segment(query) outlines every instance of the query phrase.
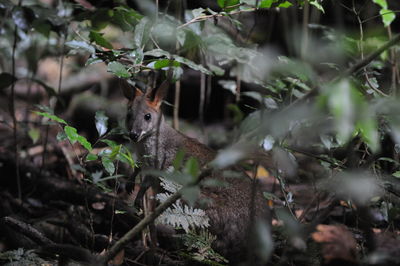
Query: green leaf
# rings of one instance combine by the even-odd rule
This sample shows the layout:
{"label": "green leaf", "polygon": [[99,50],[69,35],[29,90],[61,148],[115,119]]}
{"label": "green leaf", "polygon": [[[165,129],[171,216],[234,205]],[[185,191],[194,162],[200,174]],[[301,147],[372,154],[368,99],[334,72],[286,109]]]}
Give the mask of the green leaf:
{"label": "green leaf", "polygon": [[313,0],[309,2],[309,4],[314,6],[315,7],[323,13],[325,13],[323,6],[317,1],[319,0]]}
{"label": "green leaf", "polygon": [[185,172],[189,174],[193,177],[196,178],[198,176],[199,172],[199,165],[197,159],[193,157],[190,157],[187,161],[185,165]]}
{"label": "green leaf", "polygon": [[123,162],[128,164],[131,168],[135,168],[137,166],[131,152],[125,148],[124,147],[124,151],[120,153],[120,155],[118,159]]}
{"label": "green leaf", "polygon": [[72,144],[76,142],[77,141],[86,149],[89,151],[93,150],[92,149],[91,145],[87,140],[86,138],[82,136],[77,133],[77,129],[68,125],[64,127],[64,131],[66,134],[69,140]]}
{"label": "green leaf", "polygon": [[17,78],[10,74],[5,72],[1,73],[0,74],[0,90],[4,89],[11,85],[12,84],[17,81]]}
{"label": "green leaf", "polygon": [[97,171],[93,173],[91,173],[92,180],[94,184],[98,183],[99,182],[101,177],[102,177],[103,173],[102,171]]}
{"label": "green leaf", "polygon": [[396,16],[396,15],[392,10],[388,9],[388,5],[386,0],[372,0],[375,4],[379,5],[381,8],[379,12],[382,18],[383,23],[385,27],[388,27],[392,23]]}
{"label": "green leaf", "polygon": [[113,49],[113,47],[111,43],[109,43],[102,35],[104,34],[94,31],[90,31],[89,36],[90,41],[95,43],[101,46],[109,49]]}
{"label": "green leaf", "polygon": [[92,57],[88,59],[85,64],[85,67],[90,65],[103,62],[103,60],[97,57]]}
{"label": "green leaf", "polygon": [[104,29],[109,23],[111,19],[113,12],[113,11],[107,8],[97,8],[94,12],[90,19],[92,24],[92,28],[99,30]]}
{"label": "green leaf", "polygon": [[110,62],[107,67],[107,71],[112,73],[117,76],[121,78],[128,78],[131,76],[129,72],[127,70],[124,65],[116,61],[112,61],[114,62]]}
{"label": "green leaf", "polygon": [[354,125],[356,113],[360,111],[357,110],[357,106],[361,106],[362,99],[358,92],[350,81],[346,79],[343,79],[328,88],[328,105],[333,115],[334,115],[338,139],[339,143],[346,143],[352,134],[354,130]]}
{"label": "green leaf", "polygon": [[63,124],[67,125],[67,122],[64,120],[55,115],[45,112],[42,112],[34,111],[35,114],[48,118],[52,120],[61,124]]}
{"label": "green leaf", "polygon": [[259,5],[260,8],[270,8],[275,1],[276,3],[276,0],[262,0]]}
{"label": "green leaf", "polygon": [[142,64],[144,57],[143,50],[141,49],[136,49],[130,53],[129,54],[128,56],[131,58],[134,63],[135,64],[137,65]]}
{"label": "green leaf", "polygon": [[235,124],[237,124],[241,122],[243,120],[244,116],[243,112],[240,109],[238,105],[234,104],[228,104],[227,107],[227,109],[231,111],[233,114],[233,119]]}
{"label": "green leaf", "polygon": [[60,133],[59,131],[56,137],[57,141],[63,141],[68,139],[64,131],[60,131]]}
{"label": "green leaf", "polygon": [[[178,36],[179,37],[178,39],[181,45],[183,50],[188,51],[194,49],[198,50],[201,48],[202,42],[201,35],[196,34],[195,32],[187,28],[182,29],[184,30],[179,31]],[[201,33],[202,32],[198,33],[201,34]]]}
{"label": "green leaf", "polygon": [[400,178],[400,171],[397,171],[393,173],[392,176],[397,177],[395,178]]}
{"label": "green leaf", "polygon": [[182,198],[187,202],[189,206],[194,206],[200,194],[200,188],[197,186],[188,186],[190,187],[186,187],[182,188],[181,192],[182,194]]}
{"label": "green leaf", "polygon": [[80,135],[78,135],[77,141],[85,148],[89,151],[93,150],[92,149],[92,145],[91,147],[90,141],[89,143],[86,138]]}
{"label": "green leaf", "polygon": [[168,57],[170,57],[170,53],[164,50],[160,49],[152,49],[154,50],[147,51],[143,54],[146,56],[163,57],[163,56]]}
{"label": "green leaf", "polygon": [[78,136],[76,128],[69,126],[65,126],[64,129],[64,131],[69,141],[73,144],[77,141]]}
{"label": "green leaf", "polygon": [[183,74],[183,69],[180,67],[173,67],[173,72],[171,80],[172,83],[177,81],[180,80],[180,79]]}
{"label": "green leaf", "polygon": [[224,10],[224,11],[229,12],[238,8],[238,5],[237,7],[229,8],[230,7],[239,4],[240,1],[238,0],[217,0],[218,5]]}
{"label": "green leaf", "polygon": [[99,137],[103,136],[107,131],[108,128],[107,127],[108,118],[105,114],[104,111],[97,111],[95,115],[95,123],[97,131],[99,135]]}
{"label": "green leaf", "polygon": [[131,31],[134,27],[143,17],[143,16],[133,9],[121,6],[118,6],[113,9],[113,16],[112,18],[114,23],[118,25],[124,31]]}
{"label": "green leaf", "polygon": [[373,118],[375,117],[367,116],[366,116],[357,123],[359,131],[360,131],[362,139],[366,142],[373,152],[377,152],[379,149],[380,144],[379,141],[378,127],[376,119]]}
{"label": "green leaf", "polygon": [[113,162],[108,156],[104,156],[101,158],[102,164],[105,169],[109,174],[109,175],[113,175],[115,171],[115,167]]}
{"label": "green leaf", "polygon": [[185,151],[182,149],[180,149],[176,154],[175,158],[173,162],[173,166],[175,170],[181,169],[180,168],[181,166],[185,155]]}
{"label": "green leaf", "polygon": [[385,0],[373,0],[371,1],[379,5],[382,9],[386,9],[388,8],[387,1]]}
{"label": "green leaf", "polygon": [[176,61],[186,65],[191,68],[195,70],[199,71],[208,75],[212,75],[212,72],[211,72],[201,65],[199,64],[197,64],[190,60],[186,58],[179,56],[174,56],[174,58]]}
{"label": "green leaf", "polygon": [[150,30],[151,26],[151,22],[147,17],[143,17],[140,21],[136,26],[134,32],[134,43],[136,47],[136,48],[140,48],[146,44],[149,38]]}
{"label": "green leaf", "polygon": [[213,73],[214,74],[218,76],[223,76],[225,74],[225,70],[217,66],[212,64],[208,64],[208,67]]}
{"label": "green leaf", "polygon": [[49,38],[49,35],[52,28],[51,24],[47,21],[43,21],[38,19],[39,20],[35,20],[32,25],[35,30],[39,33],[43,35],[44,37]]}
{"label": "green leaf", "polygon": [[203,8],[196,8],[198,9],[193,9],[192,12],[194,18],[201,16],[203,16],[206,14],[204,13],[205,9]]}
{"label": "green leaf", "polygon": [[293,4],[288,1],[286,1],[278,5],[278,7],[287,8],[293,5]]}
{"label": "green leaf", "polygon": [[392,10],[386,9],[381,9],[380,12],[379,12],[382,17],[382,20],[385,27],[386,27],[390,26],[392,22],[393,22],[396,17],[396,15]]}
{"label": "green leaf", "polygon": [[112,148],[118,145],[115,141],[110,140],[106,139],[102,139],[104,140],[101,140],[101,142],[105,143]]}
{"label": "green leaf", "polygon": [[88,53],[94,54],[95,52],[95,48],[91,45],[83,41],[71,40],[73,41],[66,42],[65,45],[73,49],[75,49],[81,51],[90,52]]}
{"label": "green leaf", "polygon": [[168,69],[168,67],[172,66],[179,67],[180,65],[180,63],[176,61],[167,59],[160,59],[153,61],[148,64],[147,66],[152,68],[155,69],[164,69],[164,68]]}
{"label": "green leaf", "polygon": [[114,147],[113,147],[110,156],[109,154],[110,159],[114,161],[120,153],[122,145],[118,145]]}
{"label": "green leaf", "polygon": [[40,136],[40,130],[39,130],[36,128],[31,128],[30,130],[29,128],[28,134],[31,139],[34,145],[37,142]]}
{"label": "green leaf", "polygon": [[94,161],[98,159],[98,156],[94,154],[90,153],[86,156],[86,161]]}

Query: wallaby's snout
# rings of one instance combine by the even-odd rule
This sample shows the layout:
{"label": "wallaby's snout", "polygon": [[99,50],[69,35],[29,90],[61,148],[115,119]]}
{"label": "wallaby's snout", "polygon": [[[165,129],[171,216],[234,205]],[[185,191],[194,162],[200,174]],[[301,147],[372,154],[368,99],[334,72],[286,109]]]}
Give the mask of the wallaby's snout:
{"label": "wallaby's snout", "polygon": [[134,132],[130,132],[129,135],[130,139],[134,142],[138,142],[139,138],[140,135],[138,133]]}

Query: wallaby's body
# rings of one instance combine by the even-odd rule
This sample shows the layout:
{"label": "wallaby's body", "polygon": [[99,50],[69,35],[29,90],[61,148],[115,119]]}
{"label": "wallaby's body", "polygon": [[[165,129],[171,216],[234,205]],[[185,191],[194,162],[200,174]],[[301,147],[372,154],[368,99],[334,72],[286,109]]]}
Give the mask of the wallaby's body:
{"label": "wallaby's body", "polygon": [[[187,157],[196,157],[200,165],[204,166],[214,158],[216,153],[205,145],[175,130],[166,123],[161,113],[160,108],[162,98],[158,91],[153,101],[139,90],[128,92],[125,87],[124,94],[129,100],[127,119],[127,126],[132,140],[138,143],[141,155],[150,166],[160,169],[165,169],[172,165],[178,151],[183,149]],[[211,200],[207,206],[201,206],[206,212],[210,220],[210,226],[209,231],[216,236],[217,240],[213,244],[214,248],[229,259],[231,263],[244,258],[248,244],[248,232],[251,214],[250,208],[252,201],[251,193],[252,183],[249,178],[224,178],[220,172],[216,171],[210,177],[225,181],[229,185],[222,187],[208,187],[202,188],[200,197]],[[254,212],[256,217],[270,220],[269,210],[259,190],[257,188],[254,199]]]}

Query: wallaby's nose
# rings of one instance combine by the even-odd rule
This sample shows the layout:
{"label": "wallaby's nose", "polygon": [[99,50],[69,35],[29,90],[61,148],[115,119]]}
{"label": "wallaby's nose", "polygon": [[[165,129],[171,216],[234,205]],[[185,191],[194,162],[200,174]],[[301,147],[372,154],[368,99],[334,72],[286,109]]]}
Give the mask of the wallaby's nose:
{"label": "wallaby's nose", "polygon": [[129,135],[130,139],[135,142],[137,142],[139,137],[139,134],[135,132],[130,132]]}

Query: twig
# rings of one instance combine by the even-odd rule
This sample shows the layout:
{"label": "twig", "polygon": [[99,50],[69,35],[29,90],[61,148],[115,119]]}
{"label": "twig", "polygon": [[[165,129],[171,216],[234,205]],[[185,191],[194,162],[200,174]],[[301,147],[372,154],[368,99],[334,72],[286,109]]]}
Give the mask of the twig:
{"label": "twig", "polygon": [[173,125],[174,129],[179,130],[179,107],[180,97],[181,85],[180,81],[176,81],[175,84],[175,95],[174,100],[173,117]]}
{"label": "twig", "polygon": [[[12,118],[13,124],[13,130],[14,150],[14,154],[16,165],[15,172],[16,170],[17,189],[18,197],[21,201],[22,197],[21,186],[21,181],[19,167],[19,147],[17,137],[17,121],[15,111],[15,82],[12,82],[11,87],[9,110]],[[18,27],[16,23],[15,25],[14,32],[14,37],[12,51],[12,76],[15,77],[15,55],[17,44]],[[21,6],[22,2],[22,0],[18,1],[18,6]]]}
{"label": "twig", "polygon": [[[353,0],[352,5],[353,3],[353,12],[355,15],[359,24],[360,37],[359,42],[359,48],[361,56],[361,59],[364,59],[364,33],[363,26],[359,13],[355,8],[355,5],[354,0]],[[379,94],[386,97],[389,96],[378,89],[373,86],[373,84],[371,84],[368,73],[367,74],[366,69],[364,66],[364,76],[367,83],[370,88]]]}
{"label": "twig", "polygon": [[[173,128],[177,130],[179,130],[179,109],[181,85],[180,79],[175,82],[175,95],[174,99],[173,118]],[[181,19],[181,15],[182,7],[181,1],[177,1],[176,4],[176,17],[179,21]],[[179,47],[179,43],[177,39],[175,46],[175,53],[178,53]],[[169,67],[172,68],[172,66]]]}
{"label": "twig", "polygon": [[202,21],[209,19],[213,19],[219,17],[238,14],[246,12],[252,12],[258,10],[257,8],[250,8],[250,9],[234,11],[229,13],[220,14],[222,13],[220,13],[209,15],[200,16],[192,19],[184,24],[183,24],[176,28],[179,29],[180,29],[194,23]]}
{"label": "twig", "polygon": [[378,15],[373,16],[369,18],[363,20],[361,23],[365,23],[378,17],[384,16],[384,15],[396,13],[400,13],[400,10],[393,10],[395,11],[391,10],[393,11],[383,13]]}
{"label": "twig", "polygon": [[276,177],[279,181],[281,191],[284,197],[284,200],[289,211],[292,216],[296,221],[298,220],[296,216],[291,208],[288,200],[286,191],[285,190],[285,186],[283,182],[282,177],[280,175],[279,171],[277,171]]}
{"label": "twig", "polygon": [[[236,95],[235,99],[237,105],[238,104],[240,100],[241,94],[241,71],[239,70],[237,75],[236,82]],[[241,68],[239,64],[238,67],[239,68]]]}
{"label": "twig", "polygon": [[204,134],[204,111],[205,105],[206,87],[206,76],[204,73],[200,73],[201,80],[200,81],[200,93],[199,112],[199,117],[201,129],[203,132]]}
{"label": "twig", "polygon": [[400,34],[399,34],[385,44],[366,57],[355,64],[346,70],[341,76],[341,78],[349,76],[362,68],[366,66],[370,63],[382,53],[400,41]]}
{"label": "twig", "polygon": [[306,0],[304,1],[303,12],[303,17],[302,34],[303,32],[302,40],[301,51],[300,55],[302,59],[304,59],[306,55],[308,45],[308,41],[309,30],[308,32],[309,15],[310,5],[308,0]]}
{"label": "twig", "polygon": [[3,223],[11,228],[16,232],[22,233],[25,237],[26,236],[37,244],[42,245],[48,245],[53,244],[53,242],[36,229],[30,225],[24,222],[17,220],[14,218],[6,216],[6,217],[2,218],[2,223]]}

